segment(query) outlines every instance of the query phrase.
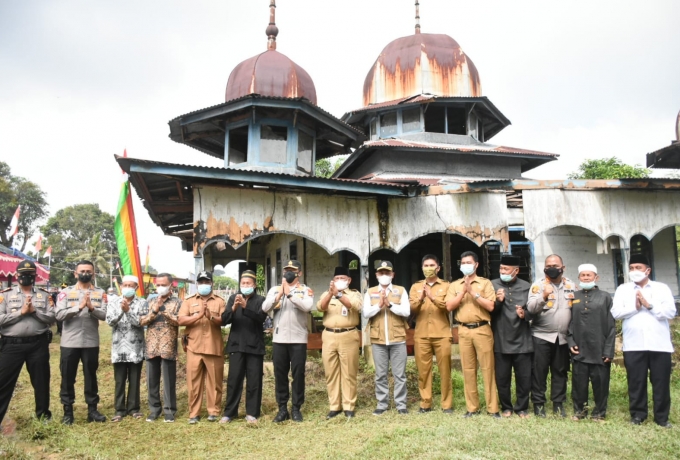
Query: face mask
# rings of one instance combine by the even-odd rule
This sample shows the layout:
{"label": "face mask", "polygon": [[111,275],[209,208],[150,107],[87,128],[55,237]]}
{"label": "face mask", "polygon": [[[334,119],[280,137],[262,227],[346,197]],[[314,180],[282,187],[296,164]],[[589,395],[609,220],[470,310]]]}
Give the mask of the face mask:
{"label": "face mask", "polygon": [[629,276],[630,280],[636,283],[642,282],[643,280],[647,278],[647,276],[645,272],[634,270],[636,271],[631,271],[629,272]]}
{"label": "face mask", "polygon": [[474,264],[461,264],[460,267],[461,272],[466,276],[468,276],[474,273],[475,272],[475,268]]}
{"label": "face mask", "polygon": [[250,295],[254,292],[254,288],[252,287],[240,287],[240,290],[242,294],[246,296]]}
{"label": "face mask", "polygon": [[423,273],[426,278],[429,278],[435,275],[436,273],[436,268],[428,267],[422,269]]}
{"label": "face mask", "polygon": [[343,280],[341,281],[335,281],[334,284],[335,288],[340,291],[346,290],[348,286],[348,282]]}
{"label": "face mask", "polygon": [[512,280],[514,277],[514,275],[502,274],[501,273],[500,277],[501,280],[506,283],[512,281]]}
{"label": "face mask", "polygon": [[594,288],[596,284],[594,281],[592,282],[587,283],[583,282],[579,282],[579,285],[581,289],[586,290],[590,290]]}
{"label": "face mask", "polygon": [[34,284],[35,280],[35,275],[20,275],[18,278],[18,283],[22,286],[30,286]]}
{"label": "face mask", "polygon": [[131,298],[134,297],[135,293],[135,288],[125,287],[123,287],[121,293],[122,291],[122,295],[127,298]]}
{"label": "face mask", "polygon": [[292,272],[285,272],[283,276],[287,283],[291,283],[296,279],[297,275],[296,273]]}
{"label": "face mask", "polygon": [[88,273],[79,273],[77,276],[79,282],[86,284],[90,282],[92,278],[92,274]]}
{"label": "face mask", "polygon": [[157,286],[156,288],[158,295],[162,297],[167,295],[170,291],[170,287],[168,286]]}
{"label": "face mask", "polygon": [[544,269],[544,273],[551,279],[555,279],[559,277],[563,272],[563,270],[564,269],[552,267]]}
{"label": "face mask", "polygon": [[209,284],[200,284],[197,289],[199,294],[202,296],[206,296],[210,294],[212,290],[212,286]]}
{"label": "face mask", "polygon": [[381,275],[377,277],[378,281],[381,286],[388,286],[391,282],[392,281],[392,277],[388,275]]}

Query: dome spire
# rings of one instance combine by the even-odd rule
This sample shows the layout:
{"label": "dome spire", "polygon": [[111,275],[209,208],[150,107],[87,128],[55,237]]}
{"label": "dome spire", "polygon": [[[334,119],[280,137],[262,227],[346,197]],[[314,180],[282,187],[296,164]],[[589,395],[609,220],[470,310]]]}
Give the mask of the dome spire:
{"label": "dome spire", "polygon": [[416,34],[420,34],[420,25],[419,6],[419,1],[417,0],[415,0],[416,14],[415,18],[416,20],[415,32]]}
{"label": "dome spire", "polygon": [[275,0],[270,0],[270,19],[269,24],[266,30],[266,34],[268,38],[268,42],[267,47],[268,50],[276,50],[276,39],[279,32],[278,28],[275,22],[275,13],[276,5]]}

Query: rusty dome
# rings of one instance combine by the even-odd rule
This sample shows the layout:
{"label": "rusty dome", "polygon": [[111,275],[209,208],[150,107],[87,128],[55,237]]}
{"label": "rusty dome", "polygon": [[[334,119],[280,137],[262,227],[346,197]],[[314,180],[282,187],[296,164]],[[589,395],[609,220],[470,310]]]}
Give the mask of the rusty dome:
{"label": "rusty dome", "polygon": [[385,47],[366,77],[364,84],[363,97],[364,106],[395,100],[419,94],[431,94],[444,97],[477,97],[482,95],[480,78],[476,67],[454,39],[445,34],[431,34],[417,33],[412,35],[396,39]]}

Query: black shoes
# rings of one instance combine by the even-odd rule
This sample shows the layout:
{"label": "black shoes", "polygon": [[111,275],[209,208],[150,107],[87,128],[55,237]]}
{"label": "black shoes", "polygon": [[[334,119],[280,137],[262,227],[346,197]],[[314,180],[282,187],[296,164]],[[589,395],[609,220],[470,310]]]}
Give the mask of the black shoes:
{"label": "black shoes", "polygon": [[347,410],[348,411],[344,411],[344,415],[348,418],[353,418],[355,417],[355,413],[356,412]]}
{"label": "black shoes", "polygon": [[547,417],[546,416],[546,414],[544,405],[534,405],[534,412],[535,416],[543,418]]}
{"label": "black shoes", "polygon": [[398,414],[402,415],[406,415],[408,414],[408,410],[406,409],[399,409],[398,412]]}
{"label": "black shoes", "polygon": [[497,419],[501,419],[501,416],[499,412],[495,412],[497,413],[491,413],[487,414],[489,415],[493,418]]}
{"label": "black shoes", "polygon": [[448,414],[453,414],[454,410],[450,408],[448,409],[443,409],[443,413]]}
{"label": "black shoes", "polygon": [[95,422],[101,423],[106,422],[107,418],[107,417],[102,414],[95,408],[91,410],[90,410],[88,414],[87,419],[88,423]]}
{"label": "black shoes", "polygon": [[637,417],[632,417],[630,421],[631,424],[636,425],[641,425],[643,422],[643,420]]}
{"label": "black shoes", "polygon": [[463,418],[470,418],[476,416],[477,416],[481,413],[479,411],[473,412],[467,411],[463,416]]}
{"label": "black shoes", "polygon": [[376,416],[384,415],[383,414],[387,411],[384,409],[375,409],[372,414]]}
{"label": "black shoes", "polygon": [[339,415],[342,411],[331,410],[327,415],[326,417],[327,421],[329,419],[331,419]]}
{"label": "black shoes", "polygon": [[62,424],[70,426],[74,423],[73,405],[65,405],[63,406],[64,410],[64,414],[62,420]]}
{"label": "black shoes", "polygon": [[568,415],[567,414],[562,404],[560,403],[555,403],[553,406],[553,415],[556,415],[561,417],[564,418]]}
{"label": "black shoes", "polygon": [[290,419],[290,415],[287,409],[288,408],[281,408],[273,420],[274,423],[281,423],[285,421]]}
{"label": "black shoes", "polygon": [[303,417],[300,411],[300,409],[293,406],[292,411],[292,420],[295,422],[301,422],[303,421]]}
{"label": "black shoes", "polygon": [[673,428],[673,426],[670,422],[666,421],[665,423],[657,423],[657,425],[663,428],[669,429]]}
{"label": "black shoes", "polygon": [[420,413],[427,413],[432,411],[432,409],[430,408],[426,408],[420,407],[418,411]]}

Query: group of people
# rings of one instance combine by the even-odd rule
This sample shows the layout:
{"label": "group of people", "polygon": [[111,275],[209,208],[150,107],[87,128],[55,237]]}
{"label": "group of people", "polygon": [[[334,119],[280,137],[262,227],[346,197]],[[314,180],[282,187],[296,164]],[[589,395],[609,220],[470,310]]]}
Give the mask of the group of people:
{"label": "group of people", "polygon": [[[392,283],[395,273],[393,264],[385,259],[375,268],[378,285],[370,287],[364,295],[350,288],[350,270],[339,266],[315,306],[323,314],[322,355],[329,400],[328,418],[355,416],[362,315],[368,324],[375,374],[376,417],[390,408],[388,374],[390,367],[394,381],[393,400],[398,414],[407,414],[406,337],[411,322],[415,322],[414,351],[420,397],[418,413],[433,411],[432,381],[434,359],[441,375],[441,410],[453,414],[451,368],[452,325],[457,322],[467,419],[481,414],[477,375],[481,371],[487,413],[493,417],[528,417],[530,398],[535,416],[546,417],[547,378],[550,373],[553,413],[564,417],[568,374],[571,362],[574,421],[588,417],[588,386],[592,384],[594,399],[590,419],[601,422],[606,417],[611,362],[614,357],[617,319],[623,319],[623,356],[627,372],[631,423],[640,425],[647,417],[647,378],[652,381],[655,423],[669,428],[670,384],[672,347],[668,322],[677,312],[672,294],[667,285],[650,280],[651,266],[643,255],[630,256],[630,282],[619,286],[613,298],[598,288],[597,266],[585,264],[578,266],[578,283],[565,278],[563,259],[555,254],[545,260],[544,277],[532,284],[519,278],[520,259],[511,255],[502,256],[499,279],[490,280],[477,276],[478,258],[474,252],[464,252],[459,259],[463,278],[450,282],[439,278],[440,264],[436,255],[425,255],[422,260],[423,279],[407,289]],[[273,315],[273,363],[278,410],[273,422],[303,421],[309,314],[314,306],[314,291],[300,282],[303,265],[292,259],[284,266],[282,281],[264,296],[256,292],[256,273],[246,270],[240,276],[239,291],[225,300],[213,291],[211,272],[203,271],[197,275],[197,293],[182,301],[172,294],[173,277],[165,272],[156,276],[157,295],[147,301],[137,295],[140,280],[133,276],[124,276],[120,296],[110,296],[92,284],[95,266],[89,261],[78,262],[75,270],[76,284],[60,291],[55,302],[48,292],[35,287],[36,265],[28,259],[18,264],[18,285],[0,292],[0,424],[5,416],[21,369],[25,363],[35,391],[36,417],[49,420],[49,359],[50,325],[62,320],[60,369],[63,424],[74,424],[75,383],[78,366],[82,362],[88,422],[105,422],[108,418],[98,411],[99,321],[106,321],[112,328],[111,356],[115,383],[115,423],[127,416],[143,418],[140,405],[140,382],[144,360],[146,364],[149,412],[146,421],[176,421],[176,365],[179,341],[186,353],[186,373],[190,425],[200,422],[202,399],[206,393],[208,421],[228,423],[236,418],[245,384],[245,422],[257,423],[261,408],[265,348],[263,322]],[[225,405],[222,411],[224,352],[229,358]],[[222,336],[222,326],[232,325],[225,349]],[[514,405],[510,388],[514,370],[516,393]],[[161,376],[163,383],[163,403],[160,397]]]}

